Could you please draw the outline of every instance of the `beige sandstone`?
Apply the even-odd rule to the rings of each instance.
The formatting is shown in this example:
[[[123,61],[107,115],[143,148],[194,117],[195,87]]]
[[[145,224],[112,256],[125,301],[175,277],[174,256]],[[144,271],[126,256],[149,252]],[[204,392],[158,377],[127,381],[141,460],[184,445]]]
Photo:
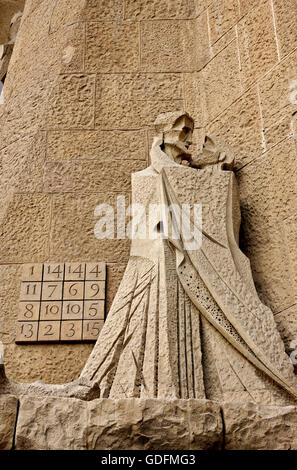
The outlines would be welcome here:
[[[40,378],[46,382],[64,383],[78,376],[92,349],[91,345],[19,346],[13,344],[16,312],[19,290],[18,266],[29,259],[57,261],[108,259],[111,287],[107,291],[109,309],[127,261],[129,243],[121,240],[100,242],[92,236],[96,220],[93,216],[95,204],[110,200],[110,183],[114,191],[122,185],[129,191],[129,174],[146,166],[154,118],[161,112],[186,108],[195,119],[194,154],[200,154],[205,132],[215,134],[234,148],[242,209],[241,247],[250,259],[256,287],[261,298],[273,311],[288,354],[288,341],[295,339],[296,271],[295,215],[296,211],[296,147],[291,137],[294,127],[296,65],[294,15],[295,2],[239,0],[239,15],[233,2],[213,2],[209,0],[181,1],[111,0],[58,0],[27,0],[21,27],[5,84],[5,104],[0,106],[1,218],[1,261],[2,287],[0,321],[0,340],[4,342],[8,376],[19,381],[31,382]],[[250,396],[232,389],[225,392],[225,400],[235,401],[250,400]],[[114,31],[121,31],[122,38],[129,42],[129,33],[139,28],[141,34],[128,46],[114,37]],[[253,397],[268,403],[271,397],[253,387]],[[260,448],[273,444],[261,434],[254,444]],[[118,167],[116,183],[108,174],[109,163]],[[0,5],[0,22],[5,18],[7,28],[9,10],[3,10],[4,0]],[[54,177],[60,170],[66,177],[65,183]],[[101,38],[91,36],[90,31],[105,31]],[[281,440],[284,447],[289,440],[284,429]],[[43,195],[44,190],[61,191],[61,194]],[[46,155],[47,160],[44,186],[43,162]],[[100,180],[99,173],[103,168],[106,185]],[[246,448],[254,445],[244,440],[241,445]],[[208,374],[212,373],[210,364],[205,363]],[[277,418],[285,430],[284,419]],[[137,159],[142,166],[134,168]],[[89,39],[84,42],[84,31]],[[99,42],[104,55],[100,55]],[[34,228],[29,225],[33,218]]]
[[[265,1],[259,5],[259,7],[250,11],[238,24],[239,47],[242,72],[242,78],[245,89],[247,88],[256,80],[262,76],[272,68],[276,63],[278,59],[277,54],[277,47],[274,32],[273,18],[270,1]],[[261,21],[261,28],[259,22],[259,21]]]
[[[0,450],[11,450],[13,446],[14,434],[15,427],[17,415],[18,401],[15,397],[9,395],[5,396],[1,395],[0,398]]]
[[[117,400],[103,399],[87,402],[71,399],[63,399],[59,400],[48,398],[22,398],[21,400],[16,432],[16,449],[34,450],[39,449],[59,450],[63,449],[116,450],[128,449],[143,450],[195,449],[205,450],[218,449],[222,446],[222,425],[219,406],[213,402],[200,400],[163,400],[125,399]]]
[[[237,0],[221,0],[212,3],[209,8],[210,39],[212,44],[216,43],[239,19],[239,5]]]
[[[227,403],[222,405],[225,428],[225,446],[226,450],[293,450],[297,448],[296,437],[297,416],[295,406],[290,406],[281,408],[267,405],[257,405],[250,403],[243,404],[241,403]]]
[[[100,131],[96,130],[90,131],[76,131],[50,131],[47,135],[47,154],[46,156],[48,160],[66,160],[93,159],[105,161],[122,160],[147,160],[147,139],[145,131]]]

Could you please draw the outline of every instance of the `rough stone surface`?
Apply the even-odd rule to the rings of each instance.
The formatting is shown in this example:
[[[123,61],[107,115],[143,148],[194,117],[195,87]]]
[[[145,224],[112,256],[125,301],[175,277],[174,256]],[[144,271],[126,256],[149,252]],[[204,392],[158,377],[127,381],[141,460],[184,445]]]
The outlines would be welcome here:
[[[296,304],[281,312],[275,315],[275,320],[277,324],[278,328],[285,345],[288,356],[297,349],[294,342],[291,348],[291,342],[297,340],[297,302]],[[297,358],[295,353],[293,353],[293,359],[296,360]],[[294,363],[296,371],[297,364]]]
[[[46,156],[48,160],[66,160],[93,159],[105,161],[122,160],[147,160],[147,137],[145,131],[99,131],[54,131],[48,132],[47,139],[47,152]]]
[[[73,193],[86,191],[93,192],[103,192],[108,186],[110,191],[126,193],[131,189],[130,175],[132,170],[140,170],[146,167],[145,161],[123,160],[119,162],[111,161],[85,160],[71,161],[64,161],[48,161],[45,165],[44,190],[51,193],[64,192],[64,193],[71,192]]]
[[[213,44],[217,41],[237,22],[239,14],[238,13],[239,6],[237,0],[218,0],[220,1],[213,2],[209,8],[209,18],[210,30],[211,44]]]
[[[25,397],[20,400],[20,406],[16,432],[16,441],[15,448],[25,450],[62,450],[66,449],[73,450],[82,450],[86,449],[86,438],[87,406],[86,402],[74,399],[60,399],[39,397],[32,400],[32,397]]]
[[[51,245],[50,250],[52,259],[56,259],[62,261],[83,261],[104,260],[109,263],[124,263],[128,260],[129,246],[129,240],[99,240],[95,238],[94,231],[95,225],[99,218],[94,216],[94,210],[97,205],[106,203],[116,208],[116,194],[109,193],[97,194],[64,194],[53,196]],[[128,195],[126,198],[126,206],[130,205]]]
[[[45,261],[48,255],[49,243],[50,215],[51,203],[50,196],[43,194],[22,194],[14,194],[8,206],[7,211],[3,219],[1,230],[1,234],[0,259],[2,264],[20,262],[40,262]]]
[[[152,126],[156,116],[161,112],[181,109],[183,105],[182,96],[182,84],[181,77],[176,74],[117,74],[105,75],[106,74],[97,77],[96,96],[96,116],[95,120],[97,128],[106,129],[137,129]]]
[[[264,129],[268,128],[275,124],[277,124],[285,117],[290,116],[290,118],[297,109],[296,91],[297,87],[296,82],[296,65],[297,51],[296,51],[286,58],[272,71],[263,78],[259,86],[262,110]]]
[[[70,345],[64,344],[39,344],[17,345],[13,342],[4,346],[4,356],[5,360],[7,377],[14,381],[30,383],[41,379],[44,383],[55,384],[63,384],[76,379],[79,375],[87,360],[93,348],[93,344],[74,344]],[[11,333],[15,334],[15,326]]]
[[[240,94],[241,88],[239,65],[239,60],[236,41],[232,41],[225,49],[210,62],[207,65],[203,71],[203,75],[206,99],[206,104],[209,120],[214,119],[217,115],[222,113]]]
[[[0,265],[0,272],[1,276],[0,285],[0,321],[1,341],[4,345],[13,342],[15,338],[15,331],[20,287],[19,276],[20,266],[11,264],[7,265]]]
[[[94,110],[95,88],[95,75],[62,74],[58,76],[57,80],[54,84],[49,99],[47,114],[46,125],[47,129],[92,129],[94,126]]]
[[[5,395],[1,395],[0,398],[0,450],[11,450],[13,446],[14,431],[16,422],[17,415],[18,401],[14,396]]]
[[[39,450],[59,450],[63,449],[116,450],[124,449],[139,450],[161,450],[186,449],[209,450],[220,449],[222,445],[222,425],[219,405],[206,400],[155,400],[127,399],[117,400],[103,399],[87,402],[71,399],[35,398],[26,397],[21,399],[18,422],[16,432],[16,449]]]
[[[271,5],[271,1],[265,1],[256,9],[251,10],[239,23],[238,27],[239,45],[243,82],[245,87],[249,87],[253,82],[269,71],[278,60],[277,53],[277,47],[275,38]]]
[[[161,19],[185,19],[194,18],[196,14],[195,4],[195,0],[185,0],[182,2],[179,0],[161,0],[157,2],[151,2],[147,0],[123,0],[125,8],[124,20],[129,20]]]
[[[229,143],[234,150],[235,154],[235,168],[239,169],[261,154],[263,150],[263,146],[260,121],[260,114],[258,96],[257,90],[253,88],[247,92],[238,100],[230,106],[222,116],[220,116],[210,125],[209,130],[210,133],[219,137],[224,141]]]
[[[141,61],[141,70],[149,72],[161,72],[194,71],[197,63],[196,52],[197,43],[196,22],[192,20],[165,20],[161,22],[157,21],[146,21],[142,23],[141,32],[141,46],[142,50]],[[162,48],[159,47],[162,43]]]
[[[297,446],[296,434],[297,420],[297,410],[295,406],[280,407],[260,405],[249,403],[244,404],[240,403],[227,403],[222,405],[224,424],[225,422],[225,450],[296,450]]]
[[[95,23],[91,22],[87,23],[86,42],[87,46],[86,51],[86,72],[98,72],[102,73],[111,72],[131,72],[139,70],[139,25],[136,23],[122,24],[106,22]]]
[[[289,0],[285,3],[280,0],[274,0],[273,4],[274,8],[276,24],[276,28],[279,46],[280,54],[281,58],[288,54],[292,51],[297,48],[297,43],[296,26],[295,22],[297,7],[296,0]]]

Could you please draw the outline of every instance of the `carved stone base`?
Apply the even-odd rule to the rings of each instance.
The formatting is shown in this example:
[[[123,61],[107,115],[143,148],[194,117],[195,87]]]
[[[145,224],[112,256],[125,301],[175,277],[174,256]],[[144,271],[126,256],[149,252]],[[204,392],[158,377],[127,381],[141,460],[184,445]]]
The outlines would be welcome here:
[[[90,402],[68,398],[38,397],[22,397],[19,402],[14,396],[2,395],[0,399],[0,449],[49,450],[71,449],[110,450],[191,450],[280,449],[297,449],[297,407],[293,406],[284,407],[246,403],[217,403],[212,401],[191,399],[187,400],[133,399],[98,399]]]

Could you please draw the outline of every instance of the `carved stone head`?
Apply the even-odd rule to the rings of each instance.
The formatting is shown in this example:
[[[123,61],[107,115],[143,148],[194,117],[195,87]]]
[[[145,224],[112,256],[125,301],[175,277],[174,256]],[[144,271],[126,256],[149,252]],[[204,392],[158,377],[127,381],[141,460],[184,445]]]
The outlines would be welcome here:
[[[157,118],[154,124],[159,137],[162,141],[161,148],[168,156],[178,163],[182,163],[183,160],[190,161],[191,155],[189,151],[189,147],[192,142],[192,135],[194,127],[194,121],[185,111],[176,111],[174,112],[162,113]]]

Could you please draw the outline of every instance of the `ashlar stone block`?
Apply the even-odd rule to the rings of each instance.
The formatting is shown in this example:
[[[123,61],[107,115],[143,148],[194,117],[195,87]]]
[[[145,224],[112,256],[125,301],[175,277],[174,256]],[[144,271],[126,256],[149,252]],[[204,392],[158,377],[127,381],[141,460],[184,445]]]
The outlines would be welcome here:
[[[54,82],[49,100],[47,112],[46,125],[47,129],[89,129],[94,127],[94,111],[95,89],[95,75],[71,74],[63,74],[58,76],[57,80]]]
[[[89,22],[86,27],[86,72],[96,72],[100,73],[117,72],[131,72],[139,70],[139,23],[120,24],[115,22]]]
[[[245,16],[241,20],[238,25],[238,31],[240,55],[243,83],[245,88],[248,87],[270,70],[278,62],[277,48],[274,30],[272,11],[270,1],[266,1],[258,6],[259,7],[252,10]]]
[[[196,39],[197,39],[196,22],[193,20],[164,20],[160,21],[144,21],[141,25],[141,70],[148,72],[188,72],[196,70],[197,62],[196,52],[198,45]]]

